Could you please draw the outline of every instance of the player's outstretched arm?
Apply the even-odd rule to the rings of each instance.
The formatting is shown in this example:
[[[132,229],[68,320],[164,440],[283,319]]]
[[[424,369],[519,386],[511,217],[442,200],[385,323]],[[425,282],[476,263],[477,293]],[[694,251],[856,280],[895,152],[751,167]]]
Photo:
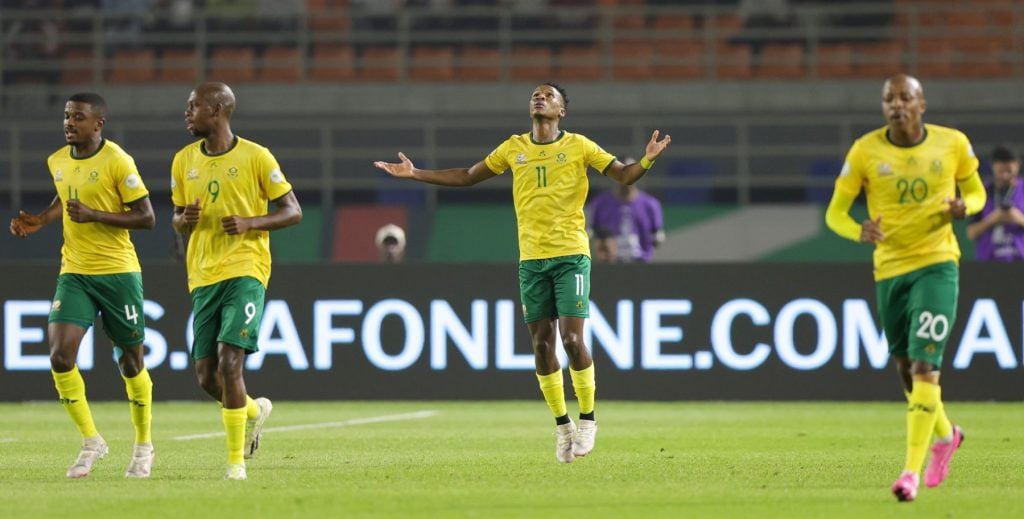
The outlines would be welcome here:
[[[18,215],[11,219],[10,226],[10,232],[16,236],[24,238],[36,232],[53,221],[59,219],[62,215],[62,205],[59,198],[56,195],[50,205],[38,215],[33,215],[20,210]]]
[[[95,222],[117,227],[129,229],[151,229],[155,227],[155,215],[148,196],[125,205],[129,211],[121,212],[108,212],[96,210],[91,208],[79,200],[68,200],[66,209],[70,220],[77,223],[86,223]]]
[[[226,233],[230,235],[238,235],[253,229],[271,231],[291,226],[300,223],[303,215],[301,207],[293,191],[289,191],[288,193],[272,201],[276,206],[275,210],[266,215],[254,217],[245,217],[234,215],[222,218],[221,223]]]
[[[655,130],[646,146],[644,155],[640,162],[628,165],[623,164],[617,160],[606,170],[605,174],[610,178],[624,184],[630,185],[634,183],[638,180],[649,170],[671,142],[671,136],[667,134],[659,140],[659,130]]]
[[[407,178],[431,184],[455,187],[474,185],[495,175],[482,160],[469,168],[458,168],[439,170],[427,170],[416,168],[411,161],[400,151],[398,155],[401,162],[395,163],[389,163],[381,161],[374,162],[374,166],[385,171],[396,178]]]

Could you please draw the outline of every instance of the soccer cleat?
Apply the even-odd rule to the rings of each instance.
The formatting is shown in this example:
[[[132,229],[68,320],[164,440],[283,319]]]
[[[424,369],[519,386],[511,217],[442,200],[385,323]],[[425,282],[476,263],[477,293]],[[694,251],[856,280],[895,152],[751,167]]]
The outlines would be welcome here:
[[[575,457],[573,453],[573,441],[576,431],[576,426],[570,419],[569,423],[556,426],[556,458],[559,462],[566,463],[570,463],[574,461]]]
[[[133,455],[125,474],[125,478],[146,478],[150,477],[154,456],[154,450],[152,444],[148,443],[136,443],[134,447]]]
[[[947,478],[949,471],[949,464],[955,451],[960,447],[964,439],[963,431],[959,426],[953,425],[953,437],[951,441],[947,442],[935,442],[932,447],[932,456],[926,469],[924,478],[926,486],[930,488],[938,486]]]
[[[902,502],[906,502],[913,501],[916,497],[919,484],[919,478],[918,474],[912,471],[904,471],[898,479],[893,484],[891,489],[896,498]]]
[[[574,456],[579,457],[585,456],[591,452],[594,447],[597,428],[596,421],[591,420],[581,419],[577,428],[575,436],[572,443],[572,452]]]
[[[67,470],[66,477],[75,479],[85,477],[89,475],[93,465],[96,460],[104,458],[109,450],[107,445],[101,436],[97,435],[94,437],[83,439],[82,446],[76,462]]]
[[[271,401],[266,398],[262,397],[254,400],[259,409],[257,416],[246,421],[246,432],[244,450],[244,458],[249,459],[253,457],[260,444],[261,438],[261,432],[264,424],[271,413],[273,407]]]
[[[245,464],[229,464],[225,476],[225,480],[242,481],[247,480],[246,468]]]

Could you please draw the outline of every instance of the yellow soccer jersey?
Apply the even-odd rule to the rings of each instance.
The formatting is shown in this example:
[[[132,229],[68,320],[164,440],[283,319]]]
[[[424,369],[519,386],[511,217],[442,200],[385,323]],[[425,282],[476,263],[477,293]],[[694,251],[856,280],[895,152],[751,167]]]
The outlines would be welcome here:
[[[890,143],[886,127],[870,132],[856,141],[850,150],[836,184],[837,188],[855,197],[864,188],[867,198],[869,215],[872,220],[880,218],[885,240],[877,244],[873,256],[876,281],[896,276],[933,264],[959,260],[960,250],[952,227],[946,198],[956,198],[956,184],[978,174],[978,161],[966,136],[958,130],[926,123],[925,137],[919,145],[903,147]]]
[[[148,196],[148,191],[139,174],[133,158],[114,142],[104,139],[96,153],[87,157],[77,158],[72,156],[72,147],[68,145],[61,148],[48,157],[47,164],[62,205],[66,208],[68,200],[77,199],[92,209],[113,213],[126,211],[126,205]],[[140,272],[141,268],[127,229],[97,222],[74,223],[64,209],[62,259],[60,273],[91,274],[95,275]]]
[[[200,207],[200,220],[191,233],[187,253],[188,291],[236,277],[253,277],[266,286],[269,280],[271,268],[271,257],[269,243],[269,231],[251,230],[241,235],[228,235],[224,230],[221,221],[223,217],[234,215],[246,217],[262,216],[268,214],[268,202],[285,195],[293,189],[281,171],[278,163],[268,149],[248,140],[236,137],[234,145],[226,152],[216,155],[206,154],[202,139],[185,147],[175,155],[172,165],[172,200],[175,206],[183,207],[199,199]]]
[[[513,196],[518,225],[520,260],[542,259],[577,254],[590,255],[589,241],[583,209],[589,188],[587,170],[590,166],[603,174],[616,158],[582,135],[562,131],[554,142],[541,144],[533,142],[530,133],[511,136],[484,159],[489,169],[497,175],[510,168],[513,174]]]

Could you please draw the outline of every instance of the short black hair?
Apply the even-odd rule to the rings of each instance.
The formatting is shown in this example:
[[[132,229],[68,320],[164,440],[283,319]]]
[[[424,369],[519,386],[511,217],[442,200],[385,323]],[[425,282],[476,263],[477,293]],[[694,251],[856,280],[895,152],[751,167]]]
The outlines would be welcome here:
[[[992,150],[991,157],[992,162],[1013,162],[1017,161],[1017,157],[1013,150],[1004,145],[998,145]]]
[[[105,117],[107,109],[107,104],[104,98],[99,94],[87,92],[83,92],[74,94],[68,98],[68,101],[85,103],[90,105],[93,112],[97,114],[98,117]]]
[[[555,82],[550,81],[543,84],[553,87],[563,98],[563,107],[567,108],[569,103],[569,99],[566,92],[564,88]]]

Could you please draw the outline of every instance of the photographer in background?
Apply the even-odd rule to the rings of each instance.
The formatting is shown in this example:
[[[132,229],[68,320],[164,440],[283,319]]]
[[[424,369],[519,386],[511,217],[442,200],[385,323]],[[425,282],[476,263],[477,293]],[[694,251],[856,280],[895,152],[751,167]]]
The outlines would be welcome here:
[[[997,146],[993,151],[991,157],[993,176],[991,182],[986,183],[986,189],[991,193],[983,210],[975,216],[967,227],[968,237],[975,242],[975,255],[977,260],[1011,262],[1024,260],[1024,192],[1019,175],[1020,162],[1015,153],[1006,146]]]

